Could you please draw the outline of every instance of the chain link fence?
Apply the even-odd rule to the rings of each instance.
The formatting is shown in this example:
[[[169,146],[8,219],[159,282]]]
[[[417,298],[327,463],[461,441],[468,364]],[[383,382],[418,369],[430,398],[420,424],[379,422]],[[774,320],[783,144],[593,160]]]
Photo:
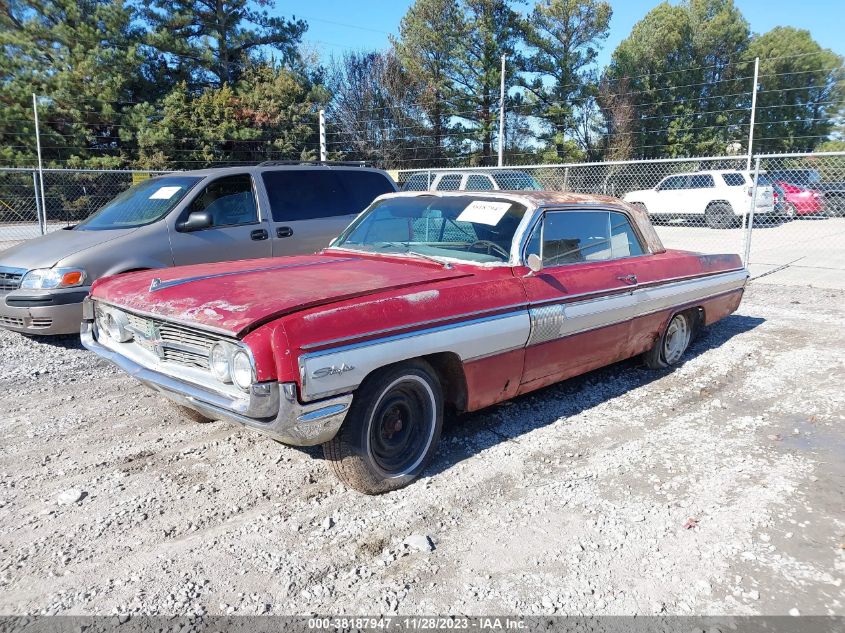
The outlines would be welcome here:
[[[398,180],[404,190],[516,190],[533,188],[614,196],[647,210],[666,247],[709,253],[741,253],[754,278],[775,275],[780,282],[844,287],[839,278],[845,266],[845,152],[833,153],[770,155],[751,158],[730,156],[639,161],[526,166],[515,168],[456,168],[399,171]]]
[[[767,155],[752,158],[731,156],[640,161],[525,166],[508,168],[465,168],[406,170],[397,172],[399,186],[407,190],[513,190],[537,188],[617,196],[647,210],[666,247],[712,253],[729,252],[741,253],[753,277],[769,277],[787,283],[843,287],[842,274],[845,270],[845,152]],[[81,221],[129,186],[161,172],[43,169],[43,201],[38,170],[0,168],[0,251],[15,244]]]
[[[78,223],[100,208],[107,202],[132,185],[161,172],[57,169],[43,169],[43,200],[39,171],[34,169],[0,168],[0,251],[26,240]]]

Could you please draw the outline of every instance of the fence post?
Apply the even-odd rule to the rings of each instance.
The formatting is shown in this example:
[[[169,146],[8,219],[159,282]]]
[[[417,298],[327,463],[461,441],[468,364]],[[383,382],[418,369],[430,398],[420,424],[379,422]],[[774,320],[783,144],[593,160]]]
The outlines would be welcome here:
[[[36,93],[32,93],[36,139],[37,150],[38,172],[40,187],[42,215],[43,219],[43,224],[39,221],[40,230],[42,235],[46,233],[47,217],[46,199],[44,191],[43,171],[40,138],[37,101]]]
[[[431,171],[429,168],[427,171],[427,190],[430,190],[432,182]]]
[[[36,211],[36,215],[41,235],[45,235],[46,223],[46,218],[43,211],[43,206],[40,199],[38,183],[38,175],[36,170],[32,170],[33,187]]]
[[[325,125],[325,118],[324,109],[319,109],[319,132],[320,154],[320,162],[327,162],[326,130]]]
[[[501,61],[501,73],[500,96],[499,129],[498,166],[503,167],[504,138],[505,120],[505,68],[506,56],[502,54]]]
[[[568,191],[569,170],[569,166],[566,166],[564,170],[564,178],[562,191]]]
[[[756,206],[758,186],[758,181],[761,159],[758,155],[756,158],[752,186],[751,206],[747,215],[747,227],[744,234],[743,265],[747,268],[749,263],[754,217],[754,213]]]
[[[759,56],[755,60],[753,80],[752,101],[751,105],[750,122],[747,156],[746,171],[750,171],[753,152],[753,146],[754,130],[756,114],[756,105],[758,86]]]

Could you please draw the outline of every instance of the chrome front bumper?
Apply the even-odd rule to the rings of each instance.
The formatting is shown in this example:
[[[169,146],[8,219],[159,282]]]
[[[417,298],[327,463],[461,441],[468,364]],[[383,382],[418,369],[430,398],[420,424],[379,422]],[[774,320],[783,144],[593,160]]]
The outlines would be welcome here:
[[[93,322],[85,319],[81,329],[81,341],[85,347],[113,363],[141,382],[171,400],[211,418],[233,421],[261,432],[283,443],[299,446],[311,446],[323,443],[333,438],[343,422],[352,400],[352,394],[345,394],[316,402],[300,404],[295,383],[262,383],[253,386],[252,393],[236,399],[231,396],[143,365],[99,343]]]

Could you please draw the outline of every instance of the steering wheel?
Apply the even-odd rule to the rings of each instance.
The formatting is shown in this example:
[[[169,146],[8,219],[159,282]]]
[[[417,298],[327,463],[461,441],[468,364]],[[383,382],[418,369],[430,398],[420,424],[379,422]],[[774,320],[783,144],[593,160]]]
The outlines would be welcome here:
[[[487,255],[492,255],[491,250],[502,256],[507,260],[510,258],[510,253],[494,242],[489,240],[477,240],[469,246],[469,250],[473,250],[477,246],[486,247]]]

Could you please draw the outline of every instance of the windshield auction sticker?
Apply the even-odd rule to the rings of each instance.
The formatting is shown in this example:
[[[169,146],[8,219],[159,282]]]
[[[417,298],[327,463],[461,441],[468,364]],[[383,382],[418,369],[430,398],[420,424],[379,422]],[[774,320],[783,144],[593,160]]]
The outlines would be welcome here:
[[[167,200],[173,197],[182,187],[180,186],[164,186],[166,187],[161,187],[157,190],[151,195],[149,197],[150,200]]]
[[[507,211],[511,206],[510,202],[481,201],[477,200],[470,203],[457,217],[455,221],[462,221],[485,224],[493,226],[497,225]]]

